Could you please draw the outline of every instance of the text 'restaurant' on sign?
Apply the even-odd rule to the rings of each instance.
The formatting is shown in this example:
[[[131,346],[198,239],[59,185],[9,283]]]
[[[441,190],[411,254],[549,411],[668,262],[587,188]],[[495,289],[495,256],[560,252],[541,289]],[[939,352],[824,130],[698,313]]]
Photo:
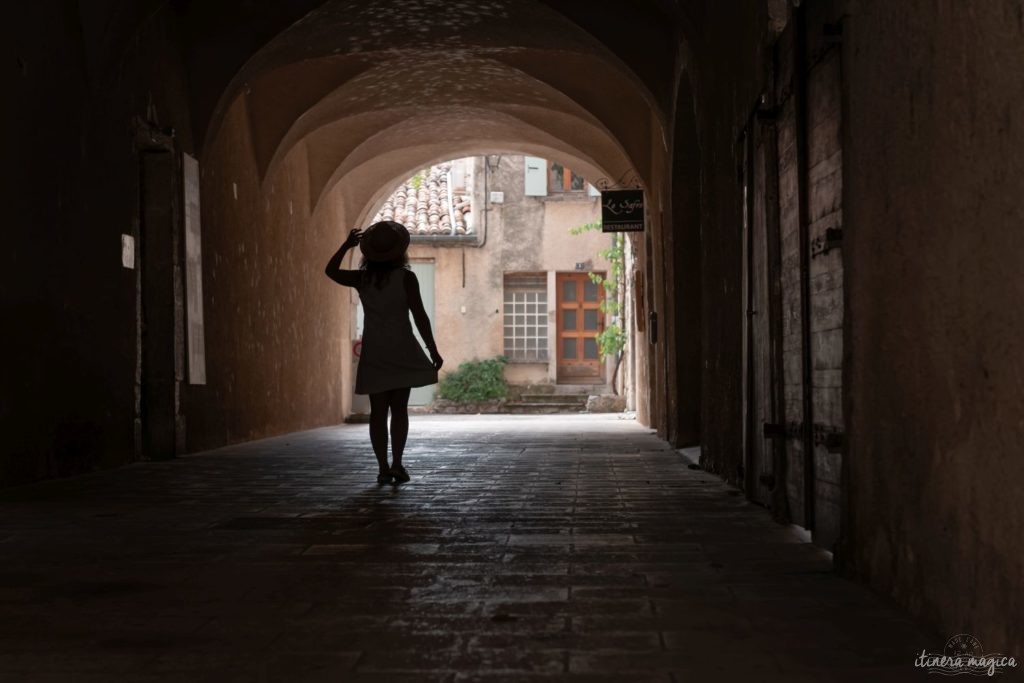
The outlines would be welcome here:
[[[628,232],[644,230],[644,190],[630,189],[628,190],[618,190],[602,191],[601,195],[602,209],[602,232]]]

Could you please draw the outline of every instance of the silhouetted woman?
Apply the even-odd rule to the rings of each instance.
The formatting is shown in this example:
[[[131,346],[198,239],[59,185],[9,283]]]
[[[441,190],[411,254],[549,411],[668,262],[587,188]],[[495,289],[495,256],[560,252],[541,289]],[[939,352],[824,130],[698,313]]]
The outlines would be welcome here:
[[[435,384],[443,361],[437,349],[422,301],[417,278],[408,268],[407,250],[410,240],[409,232],[403,225],[389,220],[372,224],[365,232],[355,228],[326,265],[326,274],[337,283],[357,289],[364,311],[364,334],[356,379],[355,394],[369,394],[371,409],[369,430],[371,442],[379,467],[378,484],[403,483],[411,478],[401,462],[409,427],[408,404],[411,388]],[[363,254],[360,270],[345,270],[339,268],[346,253],[358,243]],[[431,355],[429,360],[414,335],[409,319],[410,312]],[[393,460],[388,466],[388,411],[391,415],[390,435]]]

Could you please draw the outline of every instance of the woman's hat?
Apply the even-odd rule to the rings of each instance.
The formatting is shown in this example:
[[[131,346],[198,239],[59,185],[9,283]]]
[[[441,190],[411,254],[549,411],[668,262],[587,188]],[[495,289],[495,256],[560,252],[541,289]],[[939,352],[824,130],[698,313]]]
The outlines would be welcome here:
[[[381,221],[372,225],[363,232],[359,242],[360,248],[365,258],[371,261],[393,261],[398,259],[404,254],[410,243],[410,234],[406,227],[399,223],[392,221]]]

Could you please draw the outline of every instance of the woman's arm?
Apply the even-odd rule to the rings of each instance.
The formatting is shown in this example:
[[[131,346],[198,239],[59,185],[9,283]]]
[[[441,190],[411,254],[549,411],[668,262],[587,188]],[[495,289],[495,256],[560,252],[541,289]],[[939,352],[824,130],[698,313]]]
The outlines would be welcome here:
[[[421,297],[418,280],[413,272],[406,270],[404,283],[409,308],[419,332],[431,356],[435,369],[440,369],[443,364],[443,360],[439,354],[433,336],[428,315],[425,310]]]
[[[361,281],[361,272],[356,270],[345,270],[340,268],[342,261],[349,250],[358,244],[360,238],[362,233],[359,229],[352,229],[345,241],[334,255],[330,259],[325,269],[326,275],[339,284],[352,287],[358,286]]]

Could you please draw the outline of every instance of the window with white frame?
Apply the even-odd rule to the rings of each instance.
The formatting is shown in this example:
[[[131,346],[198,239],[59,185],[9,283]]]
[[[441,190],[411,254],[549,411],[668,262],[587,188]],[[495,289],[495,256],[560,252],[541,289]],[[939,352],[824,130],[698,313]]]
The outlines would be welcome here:
[[[545,273],[505,274],[504,283],[504,354],[510,361],[531,362],[543,362],[548,360],[547,278]]]
[[[583,177],[579,175],[573,170],[555,162],[551,162],[549,166],[549,193],[565,193],[582,192],[587,189],[587,184]]]

